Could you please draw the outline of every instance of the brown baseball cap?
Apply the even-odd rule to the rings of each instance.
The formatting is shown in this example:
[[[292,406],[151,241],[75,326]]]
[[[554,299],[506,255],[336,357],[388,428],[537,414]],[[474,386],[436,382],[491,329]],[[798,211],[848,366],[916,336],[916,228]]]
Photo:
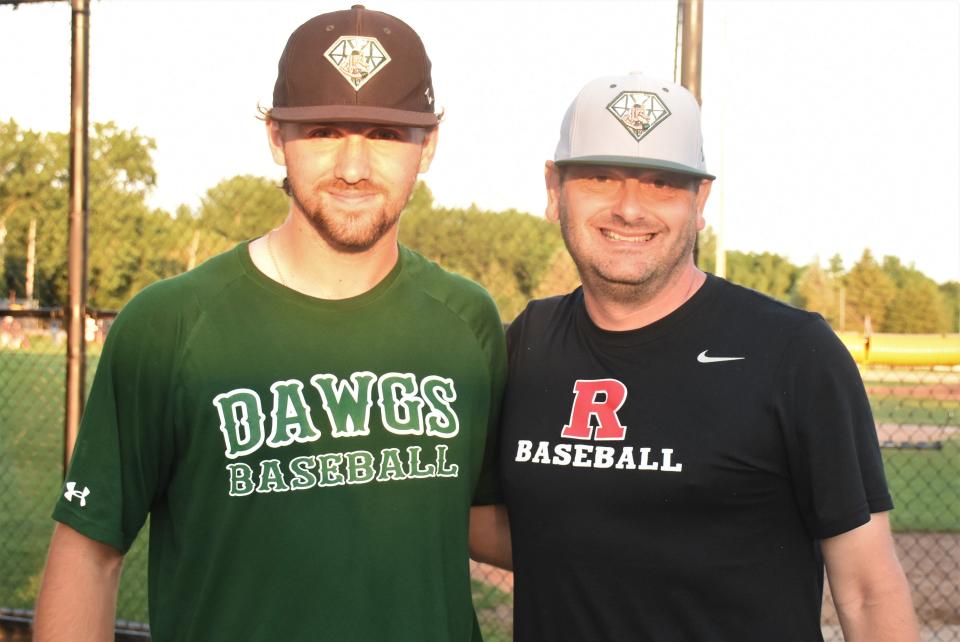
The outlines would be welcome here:
[[[385,13],[367,10],[363,5],[354,5],[351,9],[319,15],[307,21],[292,33],[280,58],[270,115],[274,120],[300,122],[330,122],[341,121],[428,127],[436,125],[439,119],[435,113],[430,61],[420,38],[405,22]]]

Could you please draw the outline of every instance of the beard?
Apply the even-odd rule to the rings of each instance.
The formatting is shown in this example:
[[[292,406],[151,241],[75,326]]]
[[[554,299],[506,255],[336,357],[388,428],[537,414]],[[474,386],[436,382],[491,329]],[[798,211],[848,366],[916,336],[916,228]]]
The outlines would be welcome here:
[[[392,198],[390,192],[380,186],[365,181],[358,184],[350,184],[338,179],[321,184],[304,188],[288,178],[290,196],[311,226],[330,246],[342,252],[357,253],[368,250],[395,227],[410,195],[413,186]],[[328,190],[342,193],[354,191],[360,194],[380,196],[376,202],[357,209],[345,208],[331,201]]]

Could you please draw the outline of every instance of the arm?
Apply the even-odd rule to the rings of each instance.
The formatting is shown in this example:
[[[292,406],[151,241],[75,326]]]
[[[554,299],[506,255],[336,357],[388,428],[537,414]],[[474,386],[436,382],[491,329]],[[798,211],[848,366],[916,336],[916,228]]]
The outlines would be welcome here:
[[[475,561],[493,565],[508,570],[512,570],[512,551],[509,526],[509,520],[505,506],[500,505],[471,506],[470,513],[469,538],[470,557]]]
[[[887,513],[874,513],[867,524],[837,536],[822,540],[821,544],[833,598],[845,638],[849,642],[919,642],[919,633],[911,601],[909,586],[896,556]]]
[[[68,640],[79,642],[101,642],[113,639],[117,594],[123,557],[117,549],[88,538],[66,525],[58,523],[53,535],[36,609],[34,628],[34,642],[56,642]]]

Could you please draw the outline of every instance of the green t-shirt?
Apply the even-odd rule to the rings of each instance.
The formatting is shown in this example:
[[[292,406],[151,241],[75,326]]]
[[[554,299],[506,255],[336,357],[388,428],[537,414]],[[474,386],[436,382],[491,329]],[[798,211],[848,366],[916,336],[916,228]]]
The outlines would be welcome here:
[[[490,296],[478,285],[449,273],[402,246],[398,264],[376,287],[359,297],[336,301],[315,299],[274,283],[252,264],[246,242],[194,270],[148,287],[127,305],[110,330],[87,406],[66,484],[53,516],[81,533],[126,552],[150,513],[149,592],[152,635],[155,642],[295,640],[457,642],[480,638],[471,602],[467,551],[468,507],[494,499],[491,426],[497,419],[506,367],[502,324]]]

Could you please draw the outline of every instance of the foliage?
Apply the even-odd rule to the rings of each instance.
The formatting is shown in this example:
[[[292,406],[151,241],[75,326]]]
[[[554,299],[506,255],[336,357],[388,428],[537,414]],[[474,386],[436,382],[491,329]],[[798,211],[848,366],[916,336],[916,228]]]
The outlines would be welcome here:
[[[886,317],[882,328],[885,332],[908,333],[934,333],[943,332],[949,329],[943,297],[936,283],[911,266],[904,266],[897,257],[886,256],[883,261],[883,270],[896,285],[896,292],[886,311]]]
[[[288,208],[287,198],[272,180],[248,175],[229,177],[210,187],[195,210],[182,204],[173,215],[147,207],[146,198],[158,179],[152,163],[153,140],[109,123],[95,124],[90,139],[88,298],[91,308],[118,308],[146,284],[184,271],[246,239],[252,238],[280,224]],[[541,218],[513,210],[494,212],[477,208],[437,208],[426,185],[418,182],[400,222],[400,241],[446,267],[481,283],[491,292],[505,321],[509,321],[532,299],[569,292],[579,284],[576,268],[565,250],[558,227]],[[938,285],[911,266],[903,266],[896,257],[884,257],[882,268],[868,250],[846,275],[841,257],[833,256],[825,270],[817,261],[801,269],[779,254],[732,251],[726,253],[727,279],[824,315],[835,327],[862,330],[864,318],[869,316],[874,332],[939,332],[960,330],[960,282]],[[63,305],[66,299],[67,263],[68,152],[66,134],[25,131],[12,120],[0,123],[0,277],[5,290],[24,296],[28,229],[36,221],[35,297],[44,305]],[[698,265],[707,272],[715,272],[716,236],[708,227],[700,234]]]
[[[155,147],[154,140],[139,135],[136,130],[126,131],[109,122],[94,124],[90,139],[88,214],[88,300],[92,307],[116,308],[143,286],[178,269],[163,250],[172,228],[172,218],[164,212],[150,209],[145,204],[146,195],[157,181],[150,154]],[[37,225],[35,295],[42,305],[63,305],[66,301],[67,276],[68,192],[68,138],[63,133],[39,133],[22,129],[12,120],[0,124],[0,164],[5,178],[0,186],[0,228],[7,230],[3,245],[4,285],[22,297],[24,293],[29,222],[34,219]]]
[[[847,329],[861,331],[869,330],[880,331],[884,326],[887,308],[896,296],[896,284],[883,270],[873,257],[869,249],[865,249],[860,259],[851,269],[845,278],[846,298],[846,313]],[[868,318],[870,327],[866,327]]]
[[[716,274],[716,234],[711,226],[707,226],[698,235],[696,250],[696,263],[699,269],[712,274]]]
[[[842,286],[840,280],[828,271],[821,268],[818,259],[804,269],[797,280],[792,302],[799,307],[819,313],[835,328],[842,329],[843,321],[843,315],[841,309],[843,297]]]
[[[791,301],[801,269],[794,265],[785,257],[768,252],[758,253],[747,253],[728,249],[726,253],[726,279],[784,301]],[[705,271],[715,273],[716,265],[716,236],[712,228],[708,227],[699,235],[698,250],[698,266]]]
[[[759,253],[744,253],[736,251],[727,251],[727,277],[734,282],[764,293],[780,300],[789,301],[800,270],[785,258],[779,255],[767,252]]]
[[[242,175],[223,180],[208,190],[202,200],[197,215],[199,228],[234,242],[250,239],[258,236],[280,224],[288,211],[288,199],[276,183],[265,178],[248,175]]]
[[[869,318],[871,332],[908,333],[935,333],[960,331],[960,282],[950,282],[939,285],[912,266],[904,266],[897,257],[885,256],[881,266],[867,248],[858,262],[845,275],[841,256],[832,256],[825,270],[817,259],[804,268],[798,268],[777,254],[728,251],[726,279],[823,315],[833,327],[839,330],[864,331],[864,321]],[[699,236],[699,267],[708,272],[715,272],[716,235],[709,226]]]
[[[939,288],[944,304],[944,317],[946,321],[946,332],[960,332],[960,282],[956,281],[949,281],[940,285]]]
[[[464,275],[486,286],[494,297],[505,321],[511,321],[535,294],[547,289],[569,290],[576,286],[576,281],[555,254],[564,247],[558,229],[544,219],[512,210],[501,212],[482,211],[475,206],[464,209],[434,208],[432,196],[424,183],[418,183],[401,220],[400,235],[401,242],[451,270]],[[543,288],[537,289],[547,276],[550,282]],[[564,270],[558,274],[550,270]]]

